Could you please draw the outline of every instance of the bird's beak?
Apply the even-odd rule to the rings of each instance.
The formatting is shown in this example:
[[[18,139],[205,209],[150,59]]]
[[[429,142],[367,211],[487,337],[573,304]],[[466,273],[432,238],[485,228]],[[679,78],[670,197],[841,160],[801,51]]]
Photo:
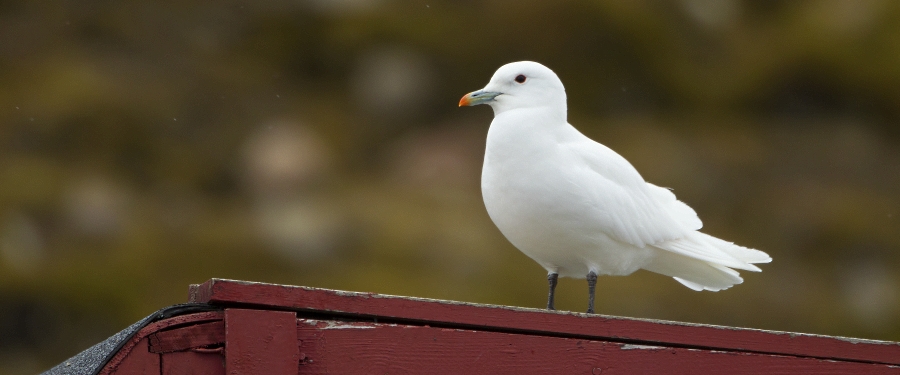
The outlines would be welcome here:
[[[480,90],[478,91],[472,92],[462,97],[459,103],[459,107],[466,106],[472,106],[481,104],[485,104],[494,100],[498,96],[502,94],[501,92],[495,92]]]

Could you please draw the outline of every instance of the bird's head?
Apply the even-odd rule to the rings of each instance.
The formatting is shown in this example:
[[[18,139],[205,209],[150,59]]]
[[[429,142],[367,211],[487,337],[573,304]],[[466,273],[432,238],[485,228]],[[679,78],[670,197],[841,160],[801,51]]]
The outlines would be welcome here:
[[[499,68],[495,73],[488,84],[482,89],[465,95],[459,102],[459,106],[472,106],[482,104],[491,105],[496,115],[508,110],[523,108],[548,107],[557,110],[566,111],[566,95],[562,82],[552,70],[538,63],[529,61],[522,61],[507,64]]]

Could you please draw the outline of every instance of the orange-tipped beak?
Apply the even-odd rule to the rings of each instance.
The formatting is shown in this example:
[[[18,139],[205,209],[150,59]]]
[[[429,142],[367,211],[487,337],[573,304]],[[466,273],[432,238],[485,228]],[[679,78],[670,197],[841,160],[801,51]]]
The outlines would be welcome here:
[[[474,92],[469,93],[462,97],[459,103],[459,107],[466,106],[472,106],[481,104],[485,104],[493,100],[498,96],[503,94],[499,92],[495,92],[479,90]]]
[[[459,103],[459,107],[466,106],[470,106],[471,104],[470,94],[466,94],[460,99]]]

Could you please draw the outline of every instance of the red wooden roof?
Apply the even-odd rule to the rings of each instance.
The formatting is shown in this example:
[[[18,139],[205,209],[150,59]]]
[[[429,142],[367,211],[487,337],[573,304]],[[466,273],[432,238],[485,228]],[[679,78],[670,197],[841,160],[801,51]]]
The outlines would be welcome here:
[[[190,304],[165,308],[48,371],[45,375],[194,374],[223,375],[364,374],[640,374],[655,373],[678,374],[900,374],[900,343],[749,329],[476,304],[281,285],[214,279],[190,287]]]
[[[777,355],[841,361],[884,364],[900,366],[900,343],[763,330],[588,314],[468,303],[324,289],[218,279],[212,279],[202,284],[191,286],[190,301],[223,305],[255,306],[270,309],[282,309],[341,317],[377,323],[400,323],[406,325],[425,326],[520,334],[545,337],[571,338],[628,344],[633,348],[658,347],[711,350],[723,352]]]

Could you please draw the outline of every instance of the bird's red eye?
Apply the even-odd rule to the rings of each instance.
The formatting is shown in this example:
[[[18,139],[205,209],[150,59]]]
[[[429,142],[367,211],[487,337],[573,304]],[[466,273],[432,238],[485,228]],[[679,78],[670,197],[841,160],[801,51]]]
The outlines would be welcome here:
[[[516,82],[522,84],[520,83],[524,83],[526,81],[526,77],[525,76],[520,74],[521,75],[516,76],[515,79]]]

